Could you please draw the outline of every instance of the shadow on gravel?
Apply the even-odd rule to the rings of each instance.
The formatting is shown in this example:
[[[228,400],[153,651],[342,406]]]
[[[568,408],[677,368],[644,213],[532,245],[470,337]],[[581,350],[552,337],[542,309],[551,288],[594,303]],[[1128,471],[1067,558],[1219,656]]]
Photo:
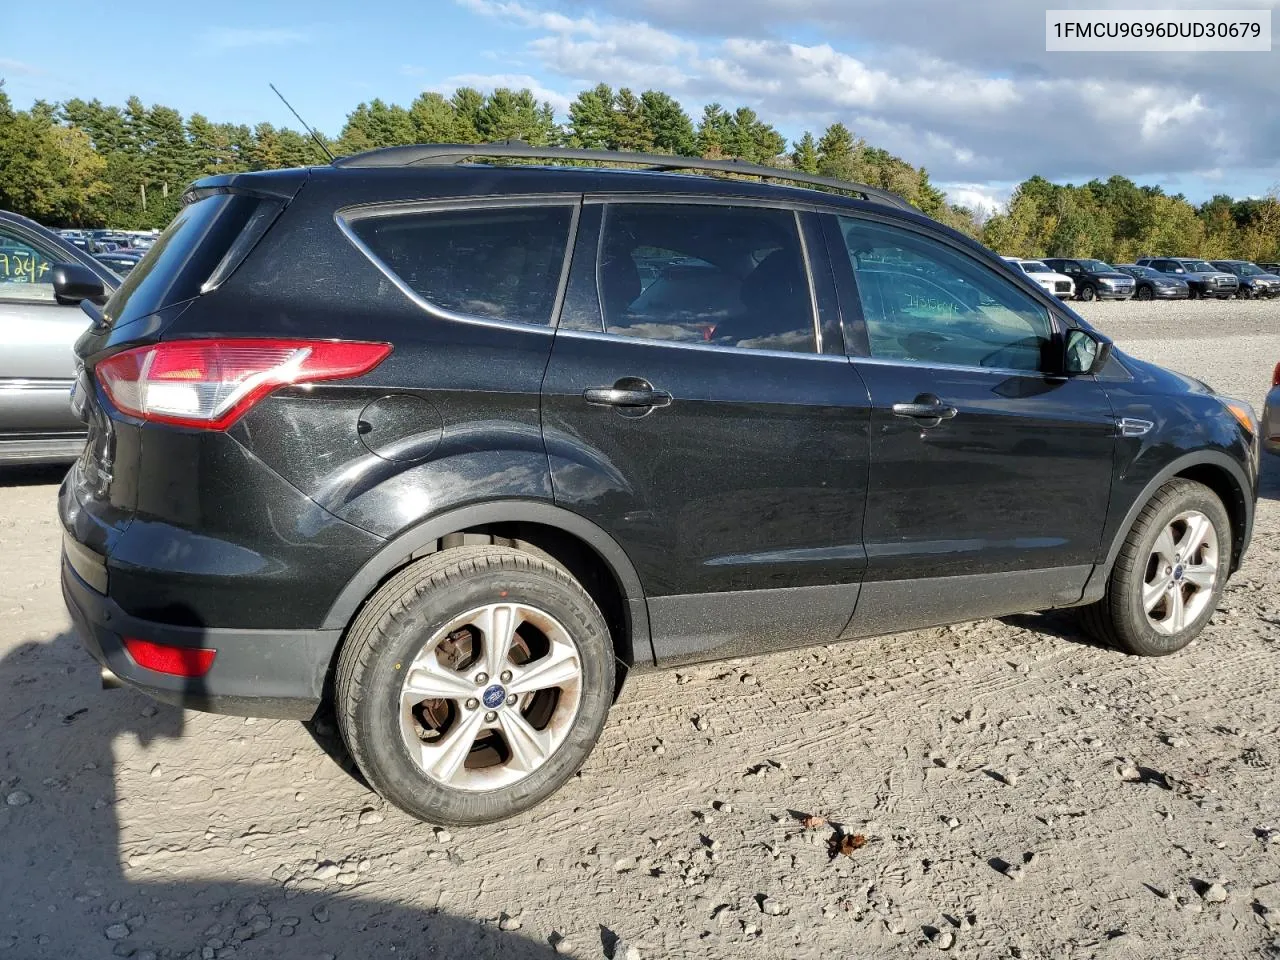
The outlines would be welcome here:
[[[1108,652],[1114,652],[1111,647],[1099,642],[1085,632],[1073,610],[1053,610],[1040,613],[1028,613],[1012,615],[998,618],[1002,622],[1010,626],[1039,633]]]
[[[438,911],[360,897],[357,892],[303,892],[278,883],[136,880],[128,875],[119,817],[112,744],[130,736],[144,744],[183,735],[183,711],[162,705],[149,717],[136,697],[100,691],[95,665],[69,632],[44,643],[25,643],[0,661],[0,893],[0,956],[20,958],[132,957],[136,960],[160,958],[310,960],[326,957],[494,957],[542,960],[556,955],[550,945]],[[219,826],[235,821],[235,809],[215,808]],[[165,823],[166,810],[149,810],[148,822]],[[199,852],[179,853],[191,863],[198,863]]]
[[[70,464],[55,464],[53,465],[26,465],[0,466],[0,487],[9,487],[51,485],[60,485],[69,468]]]

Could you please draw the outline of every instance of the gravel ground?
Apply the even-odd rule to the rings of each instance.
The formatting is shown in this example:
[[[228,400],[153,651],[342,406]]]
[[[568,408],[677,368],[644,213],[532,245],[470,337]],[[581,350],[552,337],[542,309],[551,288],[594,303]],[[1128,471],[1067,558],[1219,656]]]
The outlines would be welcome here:
[[[1269,956],[1280,933],[1280,700],[1277,467],[1271,463],[1251,553],[1202,640],[1174,658],[1140,661],[1089,645],[1066,616],[1024,616],[632,677],[596,751],[577,778],[534,813],[488,829],[431,830],[386,807],[345,770],[332,728],[184,713],[128,691],[100,691],[94,667],[72,638],[57,586],[56,472],[7,473],[0,486],[0,958],[212,958],[549,957],[877,957],[909,954],[1039,958]],[[1086,305],[1086,314],[1127,348],[1259,404],[1280,351],[1280,303],[1106,304]]]

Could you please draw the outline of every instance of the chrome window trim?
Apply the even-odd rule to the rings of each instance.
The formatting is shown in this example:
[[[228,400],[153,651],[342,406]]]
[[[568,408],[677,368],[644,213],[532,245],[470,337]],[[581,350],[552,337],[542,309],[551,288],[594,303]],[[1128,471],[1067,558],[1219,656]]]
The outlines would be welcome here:
[[[816,291],[811,262],[800,211],[793,210],[794,222],[799,242],[809,294],[811,321],[814,331],[814,341],[817,354],[822,354],[824,350],[822,332],[819,320],[819,312]]]
[[[1047,373],[1043,371],[1037,370],[942,363],[930,361],[894,358],[880,358],[852,356],[847,358],[855,364],[871,364],[885,366],[909,366],[917,369],[922,368],[946,371],[991,373],[1009,376],[1021,376],[1057,382],[1069,379],[1079,379],[1080,377],[1070,378],[1064,375]],[[1093,380],[1093,375],[1081,375]]]
[[[620,334],[592,332],[566,329],[558,331],[558,336],[585,339],[605,340],[609,342],[625,342],[651,345],[659,347],[696,350],[717,353],[731,353],[756,357],[795,358],[849,363],[851,358],[844,355],[758,349],[680,341],[664,340],[640,337],[628,337]]]
[[[443,212],[457,209],[554,206],[580,205],[584,196],[578,191],[573,193],[492,195],[409,200],[380,201],[343,207],[336,211],[335,218],[348,221],[423,213]]]
[[[667,204],[690,204],[714,206],[738,206],[792,210],[800,212],[827,213],[864,213],[861,208],[788,197],[764,197],[674,192],[646,192],[624,193],[592,193],[583,195],[583,203],[592,205],[620,203]]]
[[[442,320],[506,330],[533,331],[554,335],[566,291],[569,270],[581,207],[581,194],[563,194],[554,196],[532,197],[470,198],[454,201],[390,202],[340,209],[333,216],[336,225],[349,242],[361,253],[404,295],[427,314]],[[503,208],[536,207],[540,206],[562,206],[571,208],[571,216],[567,231],[559,279],[551,311],[544,323],[495,319],[454,311],[434,303],[413,289],[356,234],[351,224],[366,219],[489,207]]]

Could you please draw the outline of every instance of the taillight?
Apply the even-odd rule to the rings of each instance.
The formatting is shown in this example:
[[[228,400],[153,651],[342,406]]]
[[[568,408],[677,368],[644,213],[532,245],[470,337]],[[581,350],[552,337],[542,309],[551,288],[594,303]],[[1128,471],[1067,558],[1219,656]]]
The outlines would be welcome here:
[[[124,351],[96,364],[94,373],[110,400],[122,412],[152,422],[215,430],[225,430],[265,396],[282,386],[351,378],[365,374],[376,367],[392,350],[390,343],[280,339],[176,340]]]
[[[122,642],[130,656],[139,666],[153,671],[181,677],[197,678],[205,676],[209,671],[216,656],[216,650],[208,648],[194,648],[165,645],[126,636]]]
[[[1278,363],[1273,372],[1273,377],[1272,386],[1280,386],[1280,363]]]

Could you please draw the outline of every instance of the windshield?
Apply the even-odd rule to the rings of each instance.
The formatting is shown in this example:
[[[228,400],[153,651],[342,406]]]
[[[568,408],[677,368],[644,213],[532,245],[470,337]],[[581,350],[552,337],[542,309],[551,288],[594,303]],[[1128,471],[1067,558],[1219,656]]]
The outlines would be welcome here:
[[[1091,259],[1085,259],[1078,262],[1086,269],[1091,272],[1116,272],[1114,267],[1103,261]]]
[[[1126,272],[1134,276],[1138,276],[1151,278],[1153,277],[1157,278],[1161,276],[1159,272],[1150,267],[1138,265],[1130,265],[1119,268],[1124,272]]]
[[[1205,261],[1202,260],[1198,261],[1190,261],[1183,264],[1189,269],[1194,272],[1212,273],[1221,272]]]
[[[1240,276],[1258,276],[1263,274],[1264,272],[1252,263],[1235,264]]]
[[[1031,260],[1021,261],[1022,268],[1028,273],[1050,273],[1054,272],[1045,264],[1039,261]]]

